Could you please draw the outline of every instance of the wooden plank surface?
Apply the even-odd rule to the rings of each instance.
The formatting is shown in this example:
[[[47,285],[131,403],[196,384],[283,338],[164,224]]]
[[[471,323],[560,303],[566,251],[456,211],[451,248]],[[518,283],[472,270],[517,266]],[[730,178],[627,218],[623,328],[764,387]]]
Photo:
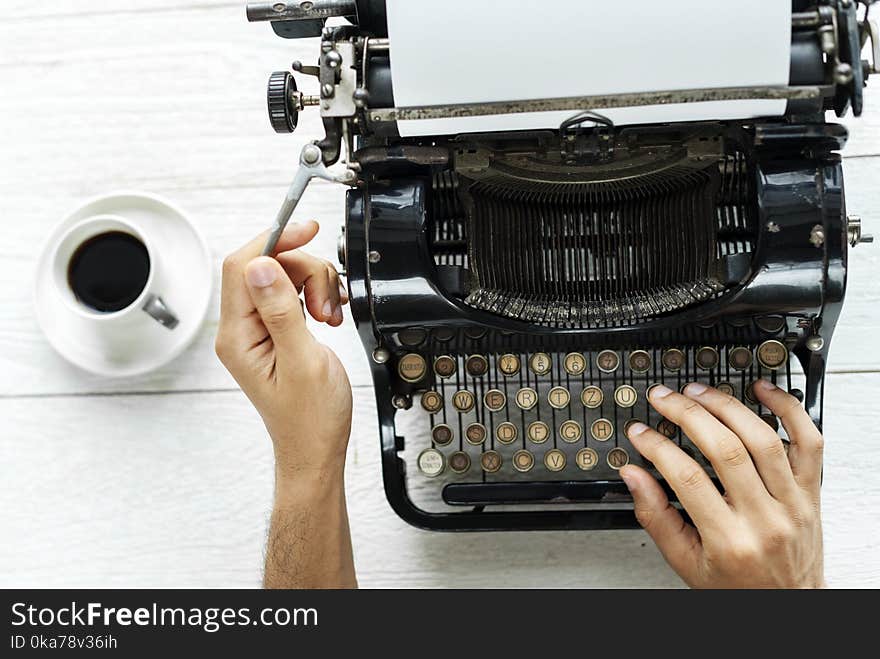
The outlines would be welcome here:
[[[162,194],[186,209],[209,240],[218,274],[221,257],[264,228],[276,212],[302,145],[320,134],[318,117],[307,113],[296,136],[274,136],[265,117],[264,87],[269,71],[286,68],[293,59],[314,60],[318,50],[315,41],[283,41],[266,25],[246,24],[243,0],[131,0],[123,5],[87,0],[57,0],[51,4],[6,0],[0,31],[0,392],[0,516],[7,541],[0,544],[0,586],[252,586],[258,583],[271,486],[270,453],[257,417],[212,354],[218,307],[214,304],[200,336],[188,352],[159,373],[121,381],[105,381],[71,368],[48,347],[33,318],[31,292],[37,253],[50,228],[84,198],[118,189],[141,189]],[[357,407],[348,478],[358,565],[364,586],[669,586],[679,584],[642,533],[438,535],[410,529],[390,511],[381,488],[373,400],[365,358],[351,323],[339,330],[315,329],[344,358],[356,387]],[[873,411],[880,378],[880,357],[874,348],[880,301],[880,251],[862,247],[853,253],[848,300],[832,352],[828,408],[829,463],[826,478],[826,536],[832,584],[849,586],[880,585],[877,562],[880,491]],[[853,132],[845,162],[850,210],[880,234],[880,92],[876,84],[867,92],[865,117],[844,120]],[[342,219],[344,189],[320,183],[306,196],[299,217],[318,217],[323,226],[314,251],[333,261],[337,228]]]
[[[0,586],[258,586],[262,552],[271,500],[271,447],[257,415],[239,392],[2,399],[0,406],[4,427],[0,442],[2,520],[6,542],[0,543]],[[347,476],[349,506],[361,584],[374,587],[518,586],[527,587],[663,587],[680,585],[642,531],[586,533],[438,534],[415,530],[398,519],[385,501],[381,482],[373,397],[370,389],[358,388]],[[880,454],[877,450],[874,406],[880,375],[833,375],[828,382],[829,401],[828,440],[824,501],[828,575],[832,585],[843,587],[880,587],[880,528],[876,523],[880,510]]]

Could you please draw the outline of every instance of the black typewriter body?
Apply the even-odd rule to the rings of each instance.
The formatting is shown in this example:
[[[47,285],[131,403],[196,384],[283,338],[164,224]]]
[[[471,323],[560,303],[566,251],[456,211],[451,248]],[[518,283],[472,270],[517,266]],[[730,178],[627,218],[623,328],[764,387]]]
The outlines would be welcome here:
[[[490,506],[563,502],[611,503],[626,492],[609,461],[613,450],[623,448],[627,460],[639,461],[624,435],[625,424],[633,418],[657,427],[662,421],[646,402],[647,387],[658,382],[677,389],[692,381],[730,384],[735,394],[760,413],[767,413],[746,398],[751,381],[766,376],[792,390],[790,362],[766,368],[754,353],[767,342],[780,342],[807,373],[804,403],[816,423],[821,423],[823,381],[828,348],[845,292],[847,237],[839,148],[846,132],[835,126],[816,127],[759,125],[736,129],[738,143],[692,182],[689,170],[660,180],[653,196],[631,198],[600,183],[587,192],[565,183],[558,191],[535,192],[536,201],[522,204],[516,220],[467,198],[461,188],[477,184],[458,180],[452,168],[434,174],[414,169],[349,193],[346,224],[347,264],[354,314],[371,360],[379,410],[386,491],[395,510],[412,524],[432,528],[601,528],[634,525],[632,510],[492,512]],[[398,456],[407,441],[395,430],[395,415],[429,393],[437,392],[444,406],[434,414],[422,409],[429,431],[442,424],[452,428],[452,439],[431,442],[447,464],[454,453],[467,454],[471,465],[442,488],[443,500],[469,511],[431,514],[416,509],[407,497],[407,467]],[[498,287],[492,300],[483,302],[473,290],[473,268]],[[519,479],[512,457],[519,450],[533,453],[532,480]],[[632,292],[647,281],[657,287],[651,294],[666,297],[665,310]],[[501,478],[484,471],[479,460],[493,450],[502,458]],[[613,396],[621,385],[635,388],[637,399],[633,407],[618,406]],[[538,392],[538,403],[528,411],[517,404],[516,393],[524,388]],[[529,424],[544,419],[551,436],[537,443],[528,436]],[[554,473],[543,462],[549,450],[562,450],[566,467]],[[547,395],[556,386],[568,390],[570,399],[561,410],[552,406]],[[602,371],[596,358],[607,349],[617,354],[620,363],[610,372]],[[752,358],[744,370],[732,367],[729,352],[744,347]],[[561,424],[570,419],[580,424],[579,439],[569,442],[560,435]],[[502,186],[481,193],[517,199],[531,192]],[[585,472],[578,465],[578,450],[595,450],[597,464]],[[490,390],[504,393],[504,408],[492,413],[484,402]],[[514,355],[520,362],[517,372],[507,376],[498,369],[503,355]],[[591,385],[602,389],[602,402],[595,409],[580,396]],[[597,439],[589,429],[602,418],[611,422],[612,436]],[[680,349],[685,359],[675,371],[664,366],[663,354]],[[446,378],[438,374],[434,363],[445,356],[455,361],[454,373]],[[499,441],[498,425],[513,422],[517,437],[511,443]],[[695,362],[698,350],[717,355],[717,364],[705,370]],[[663,210],[676,203],[694,211],[678,222]],[[537,307],[530,320],[522,320],[521,299],[529,295]],[[523,245],[542,258],[516,269]],[[466,436],[471,423],[485,427],[485,439],[475,443]],[[633,369],[629,360],[636,351],[647,353],[651,364]],[[722,143],[728,126],[695,126],[699,133],[709,130]],[[548,354],[550,371],[531,367],[534,354]],[[583,354],[585,368],[566,369],[565,357]],[[493,220],[529,224],[492,233]],[[458,391],[472,392],[474,401],[456,408],[454,398]],[[704,244],[703,262],[689,262],[699,243]],[[571,205],[580,210],[554,214],[549,208]],[[597,307],[576,306],[593,293]],[[689,445],[678,429],[668,430],[678,442]],[[804,159],[803,148],[813,139],[813,154]],[[612,295],[619,310],[603,312]],[[819,350],[808,348],[809,339],[823,342]],[[809,238],[822,232],[823,244]]]
[[[358,179],[348,194],[340,257],[348,276],[352,312],[371,365],[377,403],[385,491],[392,508],[411,525],[434,530],[520,530],[637,528],[631,502],[617,471],[629,462],[650,468],[626,440],[626,425],[637,419],[661,431],[713,471],[687,437],[648,405],[646,391],[656,383],[678,389],[695,380],[721,388],[742,401],[786,437],[778,421],[751,395],[750,384],[765,377],[798,396],[818,427],[822,426],[824,377],[830,345],[846,292],[848,249],[864,239],[857,224],[847,216],[840,154],[848,135],[842,126],[825,122],[825,110],[861,112],[861,90],[871,68],[858,57],[866,35],[854,2],[793,2],[792,89],[818,88],[814,97],[791,96],[786,116],[738,121],[616,127],[595,112],[583,112],[556,130],[401,138],[379,109],[394,107],[382,21],[383,2],[344,3],[354,25],[323,32],[322,66],[312,74],[329,76],[323,63],[339,41],[353,40],[360,95],[354,126],[325,115],[326,138],[318,143],[326,166],[334,163],[348,138]],[[289,15],[272,23],[283,36],[306,36],[322,28],[325,17]],[[821,42],[827,25],[835,29],[835,60]],[[860,73],[844,81],[840,63]]]

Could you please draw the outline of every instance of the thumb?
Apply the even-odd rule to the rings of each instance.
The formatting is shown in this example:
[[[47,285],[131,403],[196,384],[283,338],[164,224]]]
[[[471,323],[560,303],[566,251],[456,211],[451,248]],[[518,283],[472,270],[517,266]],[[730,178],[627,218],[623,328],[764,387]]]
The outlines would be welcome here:
[[[277,350],[284,352],[294,352],[301,348],[304,340],[312,338],[306,327],[301,303],[296,289],[282,267],[275,259],[267,257],[258,257],[250,262],[245,271],[246,284],[253,303]]]
[[[621,469],[620,474],[629,489],[633,499],[636,518],[655,543],[671,567],[690,585],[694,585],[702,549],[699,535],[695,528],[686,522],[678,510],[671,505],[665,492],[655,478],[642,468],[632,465],[627,465]]]

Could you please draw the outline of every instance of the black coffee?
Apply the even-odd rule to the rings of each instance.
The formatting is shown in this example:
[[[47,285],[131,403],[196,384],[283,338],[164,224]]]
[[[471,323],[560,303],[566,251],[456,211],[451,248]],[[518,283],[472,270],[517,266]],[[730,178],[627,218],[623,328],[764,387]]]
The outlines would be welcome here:
[[[92,309],[103,312],[115,312],[130,306],[139,296],[146,286],[150,272],[150,259],[145,245],[136,237],[120,231],[112,231],[95,236],[82,244],[72,256],[68,270],[68,283],[78,300]]]

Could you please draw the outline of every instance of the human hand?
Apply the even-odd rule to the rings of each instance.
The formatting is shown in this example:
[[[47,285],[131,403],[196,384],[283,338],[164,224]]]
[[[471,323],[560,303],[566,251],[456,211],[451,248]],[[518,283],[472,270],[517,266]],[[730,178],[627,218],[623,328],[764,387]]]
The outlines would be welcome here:
[[[299,250],[318,233],[318,223],[290,224],[279,242],[275,258],[258,257],[269,234],[263,234],[226,258],[223,267],[221,316],[216,342],[216,353],[261,415],[274,444],[277,476],[281,478],[304,473],[341,475],[351,426],[352,408],[351,388],[344,368],[335,354],[315,339],[307,328],[299,292],[304,293],[306,307],[313,318],[335,327],[343,323],[342,306],[349,301],[333,265]]]
[[[649,401],[662,416],[679,425],[710,462],[725,490],[723,497],[704,470],[672,441],[644,424],[634,424],[629,431],[630,442],[663,475],[696,525],[687,524],[652,475],[640,467],[628,465],[620,471],[633,496],[636,516],[669,563],[690,587],[705,588],[807,588],[824,586],[823,545],[820,511],[820,486],[822,466],[823,438],[797,399],[763,379],[754,385],[754,392],[764,406],[781,419],[791,441],[788,457],[778,434],[739,401],[715,389],[696,383],[687,386],[684,396],[661,386],[652,388]]]

